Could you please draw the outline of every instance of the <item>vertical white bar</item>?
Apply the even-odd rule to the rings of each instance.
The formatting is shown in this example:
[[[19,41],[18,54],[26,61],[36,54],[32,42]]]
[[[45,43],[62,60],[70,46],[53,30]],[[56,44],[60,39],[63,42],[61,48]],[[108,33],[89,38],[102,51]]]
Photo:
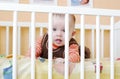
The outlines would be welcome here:
[[[6,57],[9,53],[9,26],[7,26],[6,29]]]
[[[17,79],[17,11],[14,11],[13,16],[13,74],[12,75],[13,79]]]
[[[52,35],[52,13],[49,13],[49,17],[48,20],[49,24],[48,29],[48,79],[52,79],[52,38],[53,40]]]
[[[21,51],[20,52],[21,46],[21,28],[22,27],[18,26],[18,55],[22,54],[20,53]]]
[[[104,58],[104,30],[102,28],[101,33],[101,58]]]
[[[94,57],[95,54],[94,51],[95,47],[94,49],[94,44],[95,40],[94,42],[94,37],[95,33],[93,28],[92,31],[92,39],[91,37],[92,41],[91,39],[92,43],[92,51],[91,49],[92,53],[92,57],[94,60],[95,55]]]
[[[31,26],[29,26],[29,46],[31,46]]]
[[[85,35],[84,33],[85,33],[84,18],[84,15],[81,15],[81,51],[80,49],[81,53],[81,62],[80,60],[81,66],[81,70],[82,74],[81,72],[81,78],[79,79],[84,79],[84,57],[85,59],[84,51],[85,47],[84,44],[85,40],[84,42],[85,38],[84,39]]]
[[[111,65],[110,70],[111,70],[110,72],[111,76],[110,74],[110,79],[114,79],[114,18],[115,17],[111,16],[111,22],[110,35],[110,67]]]
[[[96,79],[100,79],[100,16],[98,14],[96,17]]]
[[[40,36],[43,36],[43,27],[40,27]]]
[[[69,38],[69,14],[65,14],[65,74],[64,79],[69,79],[69,75],[68,77],[69,73],[68,75],[69,69],[69,65],[68,67],[69,63],[69,58],[68,60],[69,56],[69,40],[68,42]]]
[[[31,79],[35,79],[35,12],[32,12],[31,17]]]

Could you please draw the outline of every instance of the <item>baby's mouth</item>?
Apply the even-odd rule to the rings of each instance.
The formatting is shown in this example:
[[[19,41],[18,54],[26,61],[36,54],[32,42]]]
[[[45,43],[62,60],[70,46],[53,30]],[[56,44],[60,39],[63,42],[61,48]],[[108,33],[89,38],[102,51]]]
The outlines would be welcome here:
[[[61,39],[57,39],[55,40],[57,44],[59,44],[63,41]]]

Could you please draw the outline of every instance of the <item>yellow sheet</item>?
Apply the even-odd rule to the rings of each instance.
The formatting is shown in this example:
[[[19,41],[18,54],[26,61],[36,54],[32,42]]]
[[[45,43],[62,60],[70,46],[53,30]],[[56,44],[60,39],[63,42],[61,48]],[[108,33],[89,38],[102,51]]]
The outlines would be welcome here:
[[[30,71],[31,66],[29,65],[31,64],[30,60],[31,62],[30,58],[27,58],[23,56],[19,56],[18,59],[18,68],[17,66],[18,72],[18,79],[30,79],[31,69]],[[35,71],[36,71],[35,74],[36,74],[35,76],[36,78],[34,79],[48,79],[48,61],[46,60],[43,62],[41,62],[38,58],[36,61],[35,68],[36,66]],[[95,66],[95,60],[85,60],[85,79],[96,79]],[[105,59],[104,59],[99,62],[101,62],[101,66],[103,67],[100,74],[100,79],[110,79],[110,61]],[[71,72],[69,78],[72,79],[80,79],[80,63],[72,63]],[[11,63],[9,63],[13,60],[11,58],[7,58],[3,57],[5,58],[0,58],[0,79],[4,79],[3,76],[3,69],[9,67]],[[115,79],[120,79],[120,61],[115,61],[115,69],[114,73],[115,71],[114,75],[115,73]],[[56,70],[54,66],[54,62],[53,65],[53,79],[64,79],[64,75],[59,72],[59,70]]]

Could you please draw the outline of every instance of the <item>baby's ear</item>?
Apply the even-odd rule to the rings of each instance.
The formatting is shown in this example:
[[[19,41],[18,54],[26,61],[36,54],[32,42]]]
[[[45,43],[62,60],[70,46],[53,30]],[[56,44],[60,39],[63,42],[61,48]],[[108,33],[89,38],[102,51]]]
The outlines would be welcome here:
[[[76,31],[73,31],[72,34],[73,37],[76,33]]]

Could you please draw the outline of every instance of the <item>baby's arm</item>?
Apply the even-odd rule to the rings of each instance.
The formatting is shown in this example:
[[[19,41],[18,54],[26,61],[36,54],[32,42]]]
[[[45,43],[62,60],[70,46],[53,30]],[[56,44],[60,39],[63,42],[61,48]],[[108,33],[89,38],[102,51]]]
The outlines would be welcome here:
[[[82,0],[81,3],[83,5],[89,3],[89,0]]]
[[[80,60],[79,50],[79,46],[76,44],[72,44],[71,46],[70,44],[69,51],[69,62],[70,60],[69,65],[69,76],[71,74],[75,66],[75,63],[73,62],[79,62]],[[53,66],[57,72],[61,73],[60,74],[64,75],[64,70],[65,62],[63,58],[58,58],[54,59],[54,61],[55,62]]]
[[[36,50],[35,56],[36,58],[40,56],[42,47],[41,48],[42,37],[39,37],[36,42],[35,47],[35,52]],[[26,55],[26,56],[31,57],[31,49],[30,47]]]
[[[56,71],[60,74],[64,75],[65,67],[65,62],[63,58],[58,58],[54,59],[54,65],[53,66]],[[75,66],[75,63],[69,62],[69,66],[68,64],[69,68],[69,76],[71,74]]]
[[[69,51],[69,61],[72,62],[79,62],[80,60],[79,50],[79,46],[76,44],[72,44],[71,46],[70,44]]]

